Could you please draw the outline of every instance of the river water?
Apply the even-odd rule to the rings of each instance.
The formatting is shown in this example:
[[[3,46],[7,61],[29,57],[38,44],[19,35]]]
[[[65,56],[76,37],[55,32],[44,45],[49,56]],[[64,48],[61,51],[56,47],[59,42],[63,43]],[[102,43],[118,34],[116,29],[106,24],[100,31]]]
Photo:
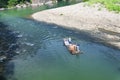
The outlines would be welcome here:
[[[31,9],[33,8],[23,9],[13,10],[1,11],[0,14],[0,22],[5,25],[7,25],[6,29],[7,29],[11,32],[7,33],[9,34],[13,33],[18,35],[14,35],[16,37],[12,37],[12,39],[15,38],[15,40],[14,44],[18,44],[18,47],[14,49],[14,52],[18,55],[16,55],[8,62],[7,63],[5,67],[5,72],[4,77],[8,80],[120,80],[120,51],[93,41],[93,39],[85,34],[84,32],[80,31],[80,32],[67,29],[65,29],[57,25],[49,24],[42,22],[38,22],[34,20],[27,18],[28,16],[34,12],[45,9],[42,6],[41,8],[37,8]],[[84,54],[76,55],[71,55],[64,45],[63,44],[63,38],[65,38],[66,37],[71,37],[73,42],[78,44],[80,45],[80,49],[83,53]],[[6,41],[12,40],[8,38],[13,35],[11,35],[5,38],[9,39]],[[13,46],[13,43],[9,44]]]

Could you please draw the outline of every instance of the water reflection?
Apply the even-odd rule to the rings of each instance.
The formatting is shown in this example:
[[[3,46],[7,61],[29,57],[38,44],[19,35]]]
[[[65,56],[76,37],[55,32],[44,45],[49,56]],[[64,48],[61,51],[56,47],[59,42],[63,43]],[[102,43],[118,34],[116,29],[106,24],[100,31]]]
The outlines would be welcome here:
[[[15,50],[19,47],[18,46],[17,42],[16,42],[18,37],[16,36],[19,34],[9,30],[7,25],[3,24],[5,23],[0,22],[0,80],[6,80],[6,77],[10,75],[13,75],[14,73],[14,63],[11,63],[9,62],[16,54]]]

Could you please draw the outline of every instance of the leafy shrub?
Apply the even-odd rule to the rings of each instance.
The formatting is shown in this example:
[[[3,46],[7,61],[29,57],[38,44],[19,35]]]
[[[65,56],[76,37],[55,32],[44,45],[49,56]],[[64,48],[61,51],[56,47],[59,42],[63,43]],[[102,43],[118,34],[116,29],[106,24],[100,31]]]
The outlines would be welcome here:
[[[120,12],[120,0],[82,0],[84,1],[88,1],[88,3],[92,4],[96,3],[100,3],[104,5],[105,5],[106,8],[113,11]]]
[[[8,6],[12,7],[13,6],[14,6],[18,3],[17,0],[9,0],[8,2]]]

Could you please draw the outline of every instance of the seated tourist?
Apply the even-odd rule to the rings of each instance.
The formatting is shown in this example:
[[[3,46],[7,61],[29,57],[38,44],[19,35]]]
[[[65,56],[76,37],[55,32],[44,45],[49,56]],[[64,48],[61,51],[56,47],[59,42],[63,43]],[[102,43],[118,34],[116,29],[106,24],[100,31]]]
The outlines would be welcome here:
[[[69,47],[68,47],[70,52],[72,53],[76,53],[76,45],[72,44],[70,44]]]

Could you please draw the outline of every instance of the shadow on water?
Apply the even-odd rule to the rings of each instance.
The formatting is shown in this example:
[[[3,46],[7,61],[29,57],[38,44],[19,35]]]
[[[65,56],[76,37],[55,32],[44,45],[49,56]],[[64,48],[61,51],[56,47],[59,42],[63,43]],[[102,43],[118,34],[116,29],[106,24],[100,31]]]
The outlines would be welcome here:
[[[73,36],[83,40],[88,41],[95,42],[95,38],[89,35],[91,34],[87,33],[86,32],[88,31],[84,31],[80,30],[82,31],[72,28],[66,28],[68,27],[58,25],[53,23],[53,24],[51,23],[47,23],[43,21],[39,21],[41,22],[35,20],[26,18],[22,18],[22,19],[34,22],[36,25],[40,25],[43,24],[41,25],[50,29],[51,30],[55,30],[52,32],[55,32],[56,31],[59,35],[61,32],[65,34],[66,35],[62,36],[63,38],[67,36],[69,36],[67,37]],[[71,38],[74,39],[73,37]],[[49,26],[49,27],[48,28],[48,26]]]
[[[7,80],[4,76],[0,76],[0,80]]]
[[[6,28],[9,27],[2,22],[0,22],[0,80],[7,80],[8,75],[9,76],[12,76],[14,73],[14,63],[11,63],[10,60],[16,55],[15,51],[18,47],[18,46],[17,42],[16,44],[17,38],[18,33],[16,33]],[[3,60],[3,55],[5,57]]]
[[[51,30],[55,30],[59,35],[62,31],[62,33],[67,34],[62,36],[63,38],[67,36],[69,37],[74,36],[74,38],[72,37],[73,40],[76,40],[75,37],[79,38],[78,39],[93,43],[95,43],[101,45],[106,46],[110,48],[112,48],[116,50],[120,50],[120,49],[114,46],[109,44],[110,43],[106,43],[104,40],[94,37],[95,36],[90,36],[92,35],[88,33],[91,31],[88,30],[84,31],[86,30],[82,31],[84,30],[78,30],[75,28],[70,28],[63,26],[57,25],[53,23],[47,23],[43,21],[40,22],[29,18],[22,18],[22,19],[30,21],[35,23],[37,25],[35,26],[40,25],[45,27],[48,26],[50,27],[46,27],[50,29],[51,27]],[[114,41],[113,39],[112,43]],[[79,43],[78,45],[80,45]]]

